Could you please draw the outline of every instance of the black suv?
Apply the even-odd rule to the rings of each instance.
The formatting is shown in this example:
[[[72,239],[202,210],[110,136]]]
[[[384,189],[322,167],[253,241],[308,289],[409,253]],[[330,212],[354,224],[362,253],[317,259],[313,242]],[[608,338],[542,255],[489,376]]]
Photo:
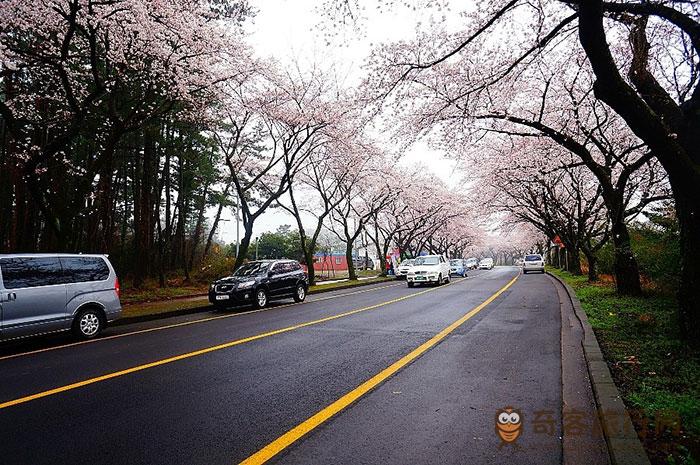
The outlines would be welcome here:
[[[231,276],[220,279],[211,284],[209,291],[209,301],[217,307],[225,307],[252,303],[255,308],[264,308],[271,299],[293,297],[296,302],[301,302],[305,299],[308,288],[308,279],[299,262],[294,260],[259,260],[246,263],[237,269]]]

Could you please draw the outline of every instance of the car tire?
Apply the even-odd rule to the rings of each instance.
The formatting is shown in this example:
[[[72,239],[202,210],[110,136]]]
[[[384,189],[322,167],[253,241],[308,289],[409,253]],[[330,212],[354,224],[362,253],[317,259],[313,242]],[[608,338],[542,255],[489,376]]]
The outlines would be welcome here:
[[[269,298],[267,293],[264,288],[259,288],[256,292],[253,301],[253,306],[258,309],[261,309],[267,306]]]
[[[449,284],[450,282],[450,277],[451,276],[447,275],[444,282],[445,284]]]
[[[443,284],[443,279],[442,274],[439,274],[436,282],[436,286],[439,286]]]
[[[407,282],[407,286],[410,288],[413,288],[414,287],[414,283],[412,282]]]
[[[77,313],[72,325],[72,333],[78,338],[84,340],[94,339],[100,334],[106,325],[103,313],[99,309],[92,307],[88,307]]]
[[[302,302],[305,300],[306,294],[306,287],[302,284],[298,284],[295,290],[294,296],[294,301],[298,303]]]

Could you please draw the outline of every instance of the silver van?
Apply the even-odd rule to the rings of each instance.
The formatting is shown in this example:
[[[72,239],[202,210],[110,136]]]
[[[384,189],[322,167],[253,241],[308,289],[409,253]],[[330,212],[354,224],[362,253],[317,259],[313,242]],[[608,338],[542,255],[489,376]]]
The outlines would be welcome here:
[[[16,339],[28,336],[71,330],[77,338],[88,339],[97,337],[107,324],[120,316],[121,311],[119,282],[114,269],[105,255],[45,254],[0,254],[0,340]]]

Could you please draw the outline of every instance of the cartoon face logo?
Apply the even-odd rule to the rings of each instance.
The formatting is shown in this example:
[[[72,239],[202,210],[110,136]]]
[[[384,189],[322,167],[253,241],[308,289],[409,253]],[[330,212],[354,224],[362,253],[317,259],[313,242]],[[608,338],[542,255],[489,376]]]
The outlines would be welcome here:
[[[520,410],[517,410],[512,407],[505,407],[505,408],[497,410],[495,420],[495,431],[502,441],[500,445],[514,443],[519,436],[521,436],[523,423],[522,424],[523,416]]]

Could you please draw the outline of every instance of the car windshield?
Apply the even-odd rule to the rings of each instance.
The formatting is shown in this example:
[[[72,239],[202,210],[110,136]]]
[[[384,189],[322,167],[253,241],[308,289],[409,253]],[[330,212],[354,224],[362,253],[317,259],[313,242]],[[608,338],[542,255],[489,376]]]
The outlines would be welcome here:
[[[416,259],[415,264],[418,265],[438,265],[439,263],[439,258],[434,256],[432,257],[421,257]]]
[[[525,261],[541,261],[542,259],[543,258],[539,255],[528,255],[525,257]]]
[[[243,277],[256,275],[265,272],[269,267],[269,263],[265,262],[250,262],[243,265],[234,272],[232,276],[241,276]]]
[[[458,259],[454,259],[450,261],[450,264],[456,266],[462,265],[462,261]]]
[[[412,266],[414,264],[414,260],[410,259],[408,260],[406,260],[400,263],[400,266]]]
[[[492,262],[492,259],[490,258],[485,258],[481,260],[481,263],[487,263]]]

